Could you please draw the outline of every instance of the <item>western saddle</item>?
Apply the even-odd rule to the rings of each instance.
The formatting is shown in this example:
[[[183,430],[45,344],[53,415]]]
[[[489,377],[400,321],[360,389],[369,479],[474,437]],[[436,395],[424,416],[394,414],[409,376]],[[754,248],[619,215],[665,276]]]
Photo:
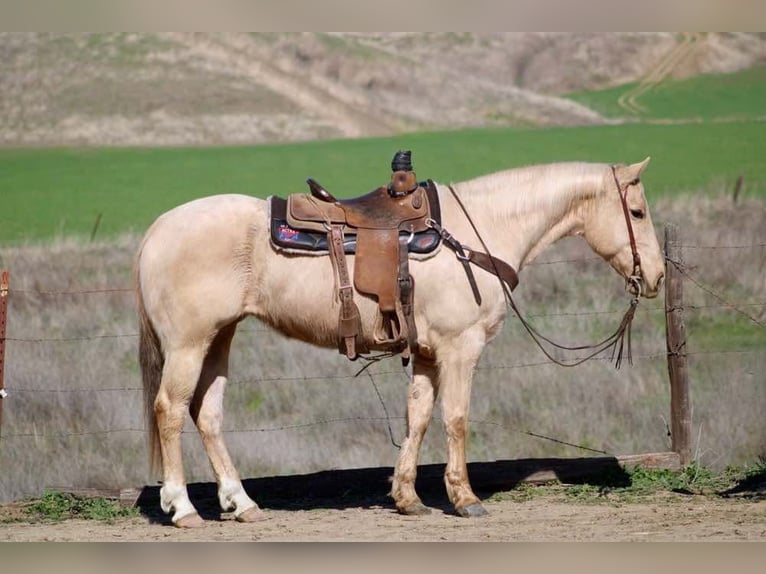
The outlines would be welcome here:
[[[282,248],[328,252],[336,275],[340,305],[338,336],[339,351],[352,360],[370,351],[363,337],[359,311],[354,299],[354,286],[358,292],[377,298],[379,310],[373,334],[374,348],[401,354],[403,363],[407,364],[417,341],[413,310],[414,281],[409,272],[409,252],[427,253],[437,248],[442,238],[432,225],[440,223],[440,212],[437,192],[433,182],[418,183],[411,165],[411,151],[399,151],[393,157],[391,182],[355,199],[338,200],[314,179],[307,179],[310,194],[293,194],[284,199],[271,196],[270,201],[272,242]],[[346,253],[355,253],[353,286],[350,279],[346,261]]]

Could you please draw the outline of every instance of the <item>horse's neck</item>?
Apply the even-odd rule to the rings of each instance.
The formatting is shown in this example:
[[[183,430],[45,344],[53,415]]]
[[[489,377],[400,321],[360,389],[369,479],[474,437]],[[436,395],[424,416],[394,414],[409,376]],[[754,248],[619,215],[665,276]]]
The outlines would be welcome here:
[[[486,240],[491,251],[519,270],[559,239],[582,231],[583,212],[589,199],[597,193],[604,174],[597,169],[576,164],[563,164],[556,166],[511,170],[460,184],[456,189],[482,236]]]

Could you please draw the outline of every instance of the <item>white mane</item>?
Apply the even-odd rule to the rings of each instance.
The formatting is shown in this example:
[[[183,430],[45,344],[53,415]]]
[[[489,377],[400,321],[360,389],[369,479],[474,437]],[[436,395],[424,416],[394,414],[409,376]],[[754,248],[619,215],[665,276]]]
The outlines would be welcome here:
[[[541,210],[546,211],[562,212],[570,207],[573,200],[591,197],[598,193],[602,186],[606,164],[579,162],[562,162],[550,164],[529,166],[502,171],[458,183],[454,187],[461,197],[472,204],[495,211],[500,210],[507,216],[517,216]]]

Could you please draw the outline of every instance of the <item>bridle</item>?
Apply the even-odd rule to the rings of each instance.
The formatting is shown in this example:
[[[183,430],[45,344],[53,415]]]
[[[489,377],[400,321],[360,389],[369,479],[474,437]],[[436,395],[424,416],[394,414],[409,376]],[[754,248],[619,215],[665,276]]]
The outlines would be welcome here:
[[[642,294],[643,275],[641,267],[641,260],[637,248],[633,227],[627,202],[627,194],[629,186],[637,184],[637,180],[631,181],[625,184],[624,188],[620,186],[616,173],[616,166],[612,164],[611,169],[613,177],[620,199],[625,219],[632,253],[633,263],[633,267],[631,275],[626,278],[627,286],[635,298]]]
[[[616,173],[616,165],[610,165],[612,174],[621,202],[628,232],[633,261],[632,273],[626,278],[626,285],[632,295],[630,304],[615,332],[601,341],[592,345],[569,346],[560,344],[543,335],[523,317],[514,300],[511,293],[518,283],[517,273],[511,266],[491,254],[463,203],[452,185],[447,186],[455,200],[463,212],[484,249],[483,253],[463,245],[448,232],[437,224],[432,225],[440,234],[445,243],[455,252],[458,259],[463,265],[474,293],[477,304],[481,305],[481,299],[469,263],[474,264],[497,276],[506,301],[542,352],[553,362],[561,366],[573,367],[580,364],[611,348],[615,366],[619,369],[624,353],[631,364],[631,326],[642,290],[643,278],[641,264],[627,202],[627,192],[630,185],[635,185],[635,181],[628,182],[624,188],[620,186]],[[560,350],[571,351],[588,351],[587,355],[568,362],[563,361],[553,356],[544,346],[543,341]]]

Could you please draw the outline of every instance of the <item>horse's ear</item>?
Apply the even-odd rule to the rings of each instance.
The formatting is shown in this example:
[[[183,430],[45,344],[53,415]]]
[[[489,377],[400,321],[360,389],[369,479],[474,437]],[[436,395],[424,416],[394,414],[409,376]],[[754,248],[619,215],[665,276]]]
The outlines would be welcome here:
[[[641,174],[649,163],[651,157],[648,157],[641,162],[626,166],[618,166],[617,173],[618,178],[621,183],[626,183],[637,182],[640,178]]]
[[[636,170],[636,178],[640,178],[641,174],[649,163],[651,158],[649,156],[641,162],[630,166],[630,170]]]

